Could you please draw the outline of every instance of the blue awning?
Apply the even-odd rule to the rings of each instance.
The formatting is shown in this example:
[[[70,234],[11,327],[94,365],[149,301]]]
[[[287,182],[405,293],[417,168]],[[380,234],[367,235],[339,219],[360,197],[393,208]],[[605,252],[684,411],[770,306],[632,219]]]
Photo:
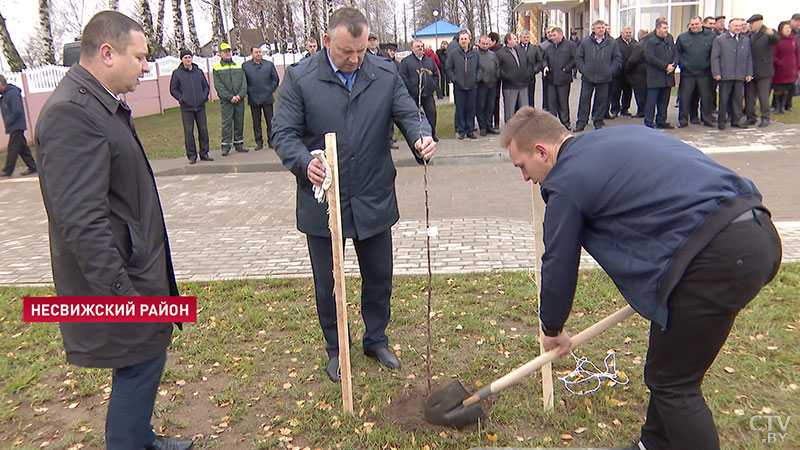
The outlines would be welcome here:
[[[440,20],[417,31],[414,35],[416,37],[451,36],[457,34],[461,29],[461,28],[443,20]]]

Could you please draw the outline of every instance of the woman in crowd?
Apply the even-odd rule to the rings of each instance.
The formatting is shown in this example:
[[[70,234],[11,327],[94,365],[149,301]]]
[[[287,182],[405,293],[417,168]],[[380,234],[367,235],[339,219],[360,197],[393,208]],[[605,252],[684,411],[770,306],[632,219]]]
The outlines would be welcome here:
[[[800,70],[800,49],[797,36],[792,32],[790,22],[788,21],[782,21],[778,28],[780,34],[781,40],[778,44],[773,47],[774,65],[774,69],[775,73],[772,80],[773,95],[775,99],[776,114],[783,114],[790,95],[795,85],[798,81],[798,70]]]

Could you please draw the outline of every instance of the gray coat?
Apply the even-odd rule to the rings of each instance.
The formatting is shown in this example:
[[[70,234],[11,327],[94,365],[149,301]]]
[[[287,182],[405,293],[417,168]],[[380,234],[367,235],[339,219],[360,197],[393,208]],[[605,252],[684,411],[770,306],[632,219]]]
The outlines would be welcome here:
[[[481,83],[489,87],[495,86],[500,77],[499,67],[497,57],[495,53],[489,50],[478,49],[479,59],[482,71]]]
[[[273,95],[279,84],[279,77],[276,69],[273,63],[267,60],[262,60],[260,64],[256,64],[252,58],[244,62],[242,65],[247,82],[247,97],[249,105],[262,105],[273,104],[274,100]]]
[[[603,83],[610,82],[615,75],[622,69],[622,55],[617,45],[616,40],[606,34],[603,40],[599,43],[595,40],[593,32],[579,44],[577,51],[575,60],[578,68],[582,75],[582,79],[592,83]]]
[[[482,68],[479,62],[479,55],[477,50],[470,48],[466,53],[459,46],[458,49],[452,52],[448,52],[446,64],[446,71],[448,79],[452,82],[455,88],[466,90],[472,90],[477,88],[477,83],[482,77]]]
[[[753,64],[750,41],[747,37],[742,37],[737,41],[728,31],[716,37],[712,45],[711,58],[711,72],[713,77],[720,76],[722,80],[745,80],[746,76],[753,76]]]
[[[411,147],[420,136],[420,125],[417,106],[410,96],[393,63],[387,59],[367,55],[357,73],[352,92],[348,90],[333,70],[328,58],[327,50],[323,49],[311,58],[305,59],[288,68],[279,92],[273,124],[273,142],[284,165],[297,177],[297,222],[299,231],[314,236],[329,236],[327,204],[317,202],[313,195],[312,184],[307,177],[307,168],[312,158],[309,152],[315,149],[325,149],[324,136],[330,132],[336,133],[339,163],[342,227],[344,236],[364,240],[389,229],[399,218],[394,183],[396,172],[390,151],[390,139],[393,123],[397,124]],[[431,136],[431,130],[427,121],[422,120],[422,135]],[[422,162],[417,151],[411,150],[418,162]]]
[[[37,165],[41,189],[48,218],[53,277],[58,296],[157,296],[178,295],[162,211],[152,171],[133,125],[130,109],[108,93],[96,78],[80,65],[74,65],[46,102],[36,125]],[[61,323],[61,330],[68,362],[82,366],[117,368],[137,364],[162,354],[171,341],[172,323]]]

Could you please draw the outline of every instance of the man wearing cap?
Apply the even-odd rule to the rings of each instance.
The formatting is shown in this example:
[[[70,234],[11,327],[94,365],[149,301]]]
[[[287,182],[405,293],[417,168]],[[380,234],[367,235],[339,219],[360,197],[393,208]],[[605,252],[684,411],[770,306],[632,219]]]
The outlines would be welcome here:
[[[339,382],[339,345],[333,281],[332,243],[328,225],[327,205],[317,201],[312,186],[321,186],[328,174],[322,162],[311,155],[310,150],[325,148],[325,133],[336,132],[339,174],[339,192],[342,217],[342,238],[351,238],[357,255],[361,277],[361,315],[366,325],[361,344],[365,355],[392,369],[400,369],[400,361],[390,348],[386,329],[390,320],[392,285],[392,227],[399,218],[394,180],[396,172],[389,147],[388,134],[394,123],[400,128],[417,162],[421,164],[432,157],[436,147],[427,121],[418,122],[418,111],[393,64],[386,59],[366,56],[369,29],[366,18],[358,9],[343,6],[331,14],[324,40],[324,48],[319,55],[288,67],[278,94],[273,140],[282,164],[296,176],[297,226],[306,236],[313,274],[318,317],[326,343],[328,361],[325,371],[332,381]]]
[[[231,46],[223,41],[219,46],[221,60],[213,69],[214,84],[220,99],[221,111],[221,148],[223,156],[228,156],[232,145],[237,152],[248,152],[243,146],[244,97],[247,93],[247,82],[245,73],[240,65],[232,59]]]
[[[378,39],[376,35],[370,32],[367,43],[367,53],[376,56],[383,57],[387,56],[378,48]]]
[[[384,44],[384,50],[386,53],[388,58],[395,63],[395,65],[399,72],[400,66],[400,62],[396,60],[396,55],[398,48],[397,44],[393,43]]]
[[[725,24],[726,16],[722,15],[714,17],[715,23],[714,30],[718,36],[722,34],[727,31],[725,28]]]
[[[755,14],[748,19],[753,65],[753,80],[745,85],[745,107],[748,125],[753,125],[757,122],[756,109],[756,97],[760,105],[761,115],[759,127],[765,127],[769,125],[770,119],[770,90],[774,73],[773,60],[773,47],[780,42],[780,36],[774,30],[763,25],[763,15]]]
[[[273,95],[279,84],[279,79],[277,71],[274,65],[271,61],[263,59],[261,48],[254,45],[251,49],[252,58],[244,63],[242,67],[246,77],[248,102],[251,110],[254,136],[256,144],[255,151],[262,150],[264,141],[261,124],[262,111],[266,122],[268,146],[272,147],[271,137],[272,133],[273,103]]]
[[[181,64],[173,71],[170,82],[170,95],[179,101],[184,132],[186,153],[190,164],[196,164],[198,155],[194,137],[194,125],[197,125],[200,150],[200,159],[206,161],[214,161],[209,154],[209,141],[205,105],[209,97],[209,85],[205,75],[192,61],[193,57],[190,51],[186,49],[181,49]]]

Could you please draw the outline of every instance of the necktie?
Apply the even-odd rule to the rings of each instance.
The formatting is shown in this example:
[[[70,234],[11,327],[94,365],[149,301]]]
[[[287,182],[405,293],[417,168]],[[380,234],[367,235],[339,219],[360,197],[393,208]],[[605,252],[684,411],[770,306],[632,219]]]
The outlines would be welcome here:
[[[516,47],[512,47],[511,50],[513,56],[518,66],[520,66],[520,63]]]
[[[355,75],[355,72],[345,73],[341,71],[337,72],[344,78],[344,82],[346,87],[351,92],[354,84]]]

